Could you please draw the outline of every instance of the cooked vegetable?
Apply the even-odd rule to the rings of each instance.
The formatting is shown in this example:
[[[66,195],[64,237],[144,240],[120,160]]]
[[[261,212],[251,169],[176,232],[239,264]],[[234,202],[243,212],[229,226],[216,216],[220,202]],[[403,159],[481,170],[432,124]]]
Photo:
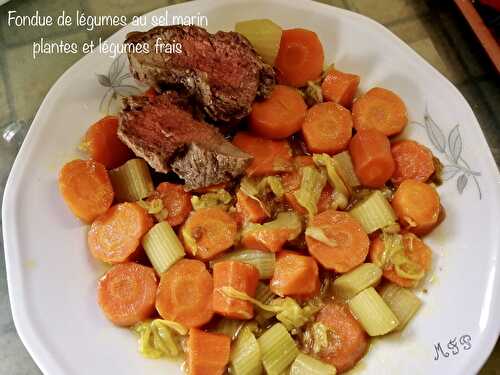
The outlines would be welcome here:
[[[328,101],[332,101],[346,108],[350,108],[352,104],[354,96],[358,87],[360,80],[360,76],[354,74],[346,73],[334,69],[330,69],[326,74],[321,86],[324,99]]]
[[[326,183],[326,175],[323,171],[319,171],[313,166],[306,166],[301,168],[300,172],[301,176],[301,181],[300,188],[294,194],[297,201],[300,205],[306,209],[310,217],[314,216],[318,210],[317,206],[322,192]]]
[[[121,263],[135,258],[138,254],[141,239],[149,230],[153,225],[153,220],[142,207],[135,203],[121,203],[112,207],[104,214],[98,217],[92,224],[87,237],[88,247],[91,253],[95,258],[107,263]]]
[[[333,283],[333,290],[334,296],[344,300],[351,298],[363,290],[369,287],[374,286],[379,282],[382,276],[382,271],[379,267],[372,263],[364,263],[351,271],[335,279]]]
[[[351,195],[351,191],[348,185],[346,184],[337,171],[336,163],[333,158],[325,154],[314,154],[313,157],[315,164],[321,167],[325,167],[330,185],[334,188],[337,193],[344,195],[348,200]]]
[[[156,271],[160,275],[171,267],[175,263],[185,255],[184,249],[180,241],[170,225],[166,222],[161,222],[152,227],[142,240],[142,245],[151,263]]]
[[[229,337],[233,340],[238,336],[242,328],[245,323],[240,320],[231,319],[227,318],[223,318],[219,320],[214,332],[223,334]]]
[[[276,319],[282,323],[289,331],[299,328],[305,325],[318,310],[319,312],[319,307],[306,305],[303,309],[293,298],[288,297],[286,298],[282,298],[276,299],[271,302],[271,306],[275,306],[279,307],[281,311],[276,314]]]
[[[292,365],[290,369],[289,375],[336,375],[336,370],[334,366],[326,364],[317,359],[305,354],[300,353],[295,360]]]
[[[391,136],[400,133],[404,128],[408,121],[406,106],[399,96],[387,89],[377,87],[370,90],[356,100],[353,105],[352,110],[355,130],[375,129],[381,132],[387,136]]]
[[[250,224],[243,230],[241,242],[243,246],[254,249],[265,250],[273,252],[279,251],[285,243],[298,237],[302,231],[302,224],[299,216],[293,212],[283,212],[278,214],[275,220],[273,221],[262,224]]]
[[[215,191],[206,193],[200,196],[195,196],[191,197],[191,203],[194,209],[197,210],[204,208],[208,208],[215,207],[219,206],[223,208],[227,208],[232,201],[232,197],[230,193],[223,189]]]
[[[222,375],[225,371],[226,367],[229,362],[230,352],[230,338],[225,335],[205,332],[196,328],[192,328],[189,333],[189,337],[187,341],[187,353],[188,375]]]
[[[317,35],[313,31],[297,28],[283,31],[278,55],[275,61],[275,66],[277,73],[279,83],[297,87],[301,87],[306,85],[308,81],[313,81],[319,78],[322,72],[324,61],[324,57],[323,48]]]
[[[250,302],[239,299],[232,298],[224,294],[220,289],[224,287],[230,287],[251,297],[254,297],[259,278],[259,272],[253,265],[235,261],[229,260],[215,263],[213,270],[214,287],[213,304],[213,308],[215,312],[223,316],[233,319],[247,320],[253,318],[253,306]]]
[[[255,50],[263,59],[268,65],[273,65],[279,50],[282,33],[281,27],[268,19],[254,19],[252,20],[236,22],[235,31],[245,36],[250,42]]]
[[[334,154],[342,151],[346,149],[352,136],[352,132],[353,124],[351,114],[347,109],[333,102],[324,102],[313,106],[307,112],[302,128],[302,134],[309,151],[315,153],[321,153]]]
[[[271,290],[268,285],[267,285],[259,281],[256,291],[255,299],[261,303],[261,304],[266,305],[270,303],[276,296]],[[254,320],[261,326],[266,326],[267,321],[275,315],[275,311],[267,311],[262,309],[258,306],[255,306],[256,312]]]
[[[246,193],[240,188],[236,194],[237,201],[236,206],[237,211],[242,214],[246,222],[261,223],[269,218],[269,214],[265,208],[264,204],[261,201]]]
[[[270,283],[270,287],[273,292],[281,297],[286,296],[302,296],[311,295],[318,292],[320,284],[319,277],[319,271],[318,266],[314,258],[302,255],[289,251],[282,251],[278,253],[275,271]]]
[[[357,132],[352,139],[349,145],[349,150],[353,161],[356,174],[364,186],[374,188],[378,188],[383,187],[393,174],[395,169],[395,164],[391,152],[389,139],[382,133],[375,129],[364,129]]]
[[[368,253],[369,241],[367,235],[359,223],[347,213],[333,210],[327,210],[320,214],[316,215],[310,223],[310,226],[321,229],[332,244],[327,244],[311,237],[306,234],[306,240],[308,249],[310,253],[321,265],[327,269],[342,273],[347,272],[359,265],[364,261]],[[330,246],[335,243],[337,246]]]
[[[181,224],[185,221],[192,209],[191,198],[191,194],[185,191],[181,185],[166,182],[162,182],[157,187],[155,191],[150,196],[147,201],[151,203],[159,200],[162,204],[162,208],[155,215],[158,221],[166,221],[172,226],[176,226]]]
[[[235,344],[231,351],[230,362],[231,374],[236,375],[261,375],[263,371],[260,348],[256,338],[252,332],[248,327],[244,327],[241,331]]]
[[[382,193],[378,190],[374,191],[364,199],[357,203],[348,213],[359,222],[367,233],[371,233],[377,230],[393,225],[396,221],[396,216],[391,206]]]
[[[126,145],[121,142],[117,135],[118,123],[118,118],[115,116],[106,116],[89,127],[83,139],[81,146],[85,152],[87,152],[90,158],[102,164],[108,169],[116,168],[123,164],[128,160],[132,158],[134,154],[132,152]]]
[[[249,264],[255,267],[259,272],[260,279],[269,279],[273,276],[275,268],[276,262],[276,255],[270,252],[258,250],[238,250],[236,251],[232,251],[226,254],[221,256],[214,259],[210,262],[210,267],[213,268],[216,263],[223,261],[227,261],[231,260]]]
[[[282,85],[276,85],[268,98],[262,101],[257,101],[252,104],[252,110],[249,117],[249,124],[252,131],[259,136],[272,139],[281,139],[286,138],[297,132],[301,129],[306,113],[307,107],[302,96],[297,89]]]
[[[147,163],[142,159],[131,159],[121,166],[108,172],[115,192],[115,199],[119,202],[134,202],[148,197],[154,190],[153,184]]]
[[[154,310],[155,297],[157,288],[157,280],[153,269],[134,263],[123,263],[112,267],[98,282],[97,292],[98,302],[106,317],[115,324],[121,326],[131,326],[150,317]]]
[[[97,217],[105,213],[112,204],[114,195],[113,188],[104,165],[95,161],[89,160],[74,160],[64,165],[60,172],[58,180],[59,189],[66,204],[75,216],[87,223],[91,222]]]
[[[319,227],[318,227],[308,226],[305,231],[305,235],[326,245],[332,247],[338,246],[338,243],[333,239],[328,238],[324,231]]]
[[[394,184],[398,185],[405,180],[411,179],[421,182],[426,182],[435,171],[433,156],[432,152],[426,147],[412,140],[402,140],[392,144],[391,150],[395,163],[395,170],[391,179]]]
[[[439,195],[434,187],[425,183],[413,180],[405,180],[400,184],[393,197],[392,206],[401,223],[406,229],[419,235],[424,235],[430,232],[437,226],[441,210],[440,199]]]
[[[415,294],[406,288],[402,288],[393,283],[386,285],[381,289],[380,294],[389,307],[398,318],[399,324],[396,329],[397,331],[402,330],[413,317],[421,306],[421,302],[419,298],[415,296]]]
[[[317,338],[311,343],[306,343],[306,347],[310,349],[313,353],[316,352],[321,360],[336,367],[337,371],[341,373],[345,372],[354,367],[367,351],[369,344],[369,339],[360,324],[351,313],[347,305],[341,303],[331,302],[324,307],[318,314],[316,318],[316,323],[312,326],[313,330],[308,336],[312,338]],[[313,351],[314,343],[317,347],[317,351]]]
[[[382,298],[373,287],[369,288],[365,289],[352,298],[348,303],[351,310],[366,331],[371,336],[375,336],[384,335],[395,329],[400,324],[397,318]]]
[[[336,171],[340,176],[345,184],[350,187],[356,187],[361,185],[361,184],[355,172],[351,157],[348,151],[344,151],[331,157]]]
[[[188,253],[202,260],[208,260],[213,258],[218,254],[228,249],[234,244],[237,233],[237,224],[233,217],[223,209],[219,207],[213,207],[211,208],[203,208],[191,213],[182,228],[181,235]]]
[[[162,274],[156,298],[156,309],[163,319],[175,321],[189,328],[202,326],[211,320],[213,313],[212,303],[213,287],[213,282],[212,277],[205,267],[204,263],[197,260],[185,259],[181,259],[168,270]]]
[[[177,335],[187,335],[187,329],[178,323],[159,319],[154,319],[141,322],[133,326],[133,331],[139,335],[139,351],[144,357],[156,359],[165,356],[173,358],[177,357],[183,352]]]
[[[245,132],[238,132],[233,139],[233,144],[245,152],[251,155],[253,159],[250,165],[246,170],[247,176],[264,176],[292,170],[292,152],[287,140],[271,140],[253,136]]]
[[[285,327],[280,323],[276,323],[257,339],[261,352],[263,365],[268,375],[281,375],[284,370],[288,368],[295,359],[299,353],[297,346]]]

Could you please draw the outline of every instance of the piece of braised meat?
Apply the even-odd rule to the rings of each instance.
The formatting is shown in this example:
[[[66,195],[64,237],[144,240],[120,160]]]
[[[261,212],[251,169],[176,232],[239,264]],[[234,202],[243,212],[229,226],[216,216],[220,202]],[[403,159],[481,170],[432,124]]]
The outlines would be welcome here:
[[[148,98],[144,96],[132,96],[124,99],[125,108],[121,111],[118,132],[118,136],[137,156],[145,159],[152,168],[159,172],[165,173],[172,170],[185,180],[186,189],[190,190],[227,181],[243,173],[250,162],[252,157],[234,146],[222,136],[214,126],[197,120],[193,117],[187,97],[173,91],[169,91],[154,98]]]
[[[263,62],[262,58],[256,53],[247,39],[238,33],[220,31],[215,34],[208,33],[205,29],[194,26],[181,26],[175,25],[156,27],[146,32],[135,32],[128,34],[125,44],[149,44],[149,53],[129,53],[130,69],[136,79],[160,91],[165,87],[182,87],[195,97],[196,101],[214,121],[234,122],[248,115],[255,97],[268,97],[275,83],[275,75],[272,67]],[[164,45],[170,43],[181,43],[182,53],[167,53],[157,51],[155,44]]]

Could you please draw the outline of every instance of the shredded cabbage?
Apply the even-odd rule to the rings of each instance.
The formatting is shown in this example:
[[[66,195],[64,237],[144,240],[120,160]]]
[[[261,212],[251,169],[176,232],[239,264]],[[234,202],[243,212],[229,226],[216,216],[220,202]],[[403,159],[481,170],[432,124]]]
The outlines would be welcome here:
[[[176,322],[158,319],[140,322],[132,328],[134,332],[138,334],[139,338],[138,342],[139,346],[139,351],[145,358],[159,358],[164,356],[171,357],[177,357],[181,352],[180,346],[177,335],[186,335],[188,331],[187,328]]]
[[[195,210],[200,210],[198,209],[220,206],[227,208],[232,201],[232,197],[230,193],[223,189],[219,189],[218,191],[212,192],[207,193],[200,196],[192,196],[191,201],[192,205]]]
[[[412,280],[419,280],[425,276],[425,272],[421,265],[413,261],[406,256],[402,235],[398,234],[393,234],[386,232],[382,232],[382,238],[384,245],[384,249],[379,259],[375,259],[374,263],[383,269],[393,266],[396,273],[400,277]]]
[[[318,227],[310,226],[306,228],[305,235],[314,239],[326,245],[333,247],[338,246],[338,243],[333,239],[329,239],[324,232],[320,227]]]
[[[343,180],[337,171],[335,167],[335,163],[334,159],[327,154],[323,153],[324,154],[313,154],[313,160],[315,164],[319,167],[325,167],[326,171],[330,185],[335,189],[335,191],[343,195],[348,199],[351,195],[351,192],[347,184]]]

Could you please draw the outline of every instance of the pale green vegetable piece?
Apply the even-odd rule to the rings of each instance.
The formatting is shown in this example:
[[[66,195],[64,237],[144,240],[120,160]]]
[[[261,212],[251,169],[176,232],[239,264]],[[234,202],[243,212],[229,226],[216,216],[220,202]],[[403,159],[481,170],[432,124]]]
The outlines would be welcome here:
[[[261,351],[263,365],[268,375],[281,375],[284,370],[288,368],[295,359],[299,353],[297,346],[293,339],[286,329],[284,325],[280,323],[277,323],[270,328],[257,340]]]
[[[337,171],[335,165],[334,159],[327,154],[323,153],[324,154],[313,154],[313,160],[316,165],[320,167],[325,167],[329,183],[337,192],[343,195],[348,199],[351,195],[350,189],[343,180]]]
[[[317,359],[303,353],[300,353],[295,360],[292,365],[290,369],[289,375],[336,375],[336,368]]]
[[[377,190],[373,192],[366,198],[355,205],[349,212],[353,217],[359,221],[365,231],[369,234],[379,229],[392,225],[396,222],[396,216],[390,204],[380,191]]]
[[[275,253],[265,251],[255,250],[238,250],[236,251],[232,251],[225,254],[210,261],[210,267],[212,268],[217,262],[231,260],[253,265],[258,270],[260,275],[260,279],[269,279],[273,276],[276,262],[276,257]]]
[[[352,312],[361,324],[367,333],[371,336],[378,336],[387,334],[396,328],[400,324],[397,318],[382,298],[372,286],[362,291],[349,300],[348,304]]]
[[[232,319],[224,318],[222,318],[217,324],[215,328],[215,332],[223,334],[229,337],[233,340],[238,336],[238,334],[244,323],[244,321]]]
[[[321,227],[318,227],[310,226],[306,228],[305,235],[320,242],[328,246],[334,247],[339,245],[338,244],[334,239],[329,239],[324,232]]]
[[[242,329],[231,351],[230,362],[231,373],[234,375],[259,375],[263,372],[260,347],[251,329],[245,326]]]
[[[356,187],[361,185],[361,184],[355,172],[351,157],[348,151],[344,151],[333,156],[332,157],[333,163],[337,172],[345,183],[352,188],[352,187]]]
[[[335,279],[333,283],[333,292],[334,296],[344,300],[346,300],[354,296],[366,288],[376,285],[380,281],[382,274],[382,270],[376,265],[372,263],[364,263],[347,273],[346,273]]]
[[[295,197],[300,205],[306,209],[310,217],[314,216],[317,212],[317,205],[322,191],[326,183],[326,175],[323,170],[319,171],[315,166],[306,166],[301,168],[301,182],[300,187],[294,194]]]
[[[147,197],[154,191],[154,187],[147,163],[142,159],[131,159],[121,166],[115,169],[109,171],[109,175],[115,194],[115,200],[118,202],[133,202],[138,201]]]
[[[191,196],[191,203],[194,209],[197,210],[204,208],[216,207],[217,206],[222,206],[226,208],[228,207],[232,200],[232,197],[230,193],[223,189],[219,189],[218,191],[212,192],[207,193],[200,196]]]
[[[319,309],[308,305],[302,308],[293,298],[287,297],[283,299],[276,299],[271,302],[271,306],[279,306],[283,309],[276,315],[276,319],[282,323],[289,331],[301,327],[308,322],[311,318]]]
[[[268,64],[273,65],[279,50],[282,32],[281,27],[268,19],[255,19],[253,20],[244,21],[236,23],[235,27],[235,31],[245,36],[250,42],[256,51],[263,59]]]
[[[169,269],[172,265],[185,256],[184,249],[181,242],[172,228],[165,220],[153,226],[144,236],[142,240],[142,245],[151,263],[158,274],[161,274]]]
[[[150,200],[146,201],[142,200],[137,201],[137,205],[138,204],[146,210],[147,210],[148,214],[155,215],[159,214],[164,208],[163,201],[163,200],[159,198],[157,198]]]
[[[396,329],[398,331],[403,329],[421,307],[421,300],[409,289],[400,287],[396,284],[390,283],[383,287],[380,293],[381,296],[399,320],[399,324]]]
[[[164,356],[171,357],[178,357],[182,352],[181,346],[178,339],[178,335],[186,335],[188,331],[187,328],[176,322],[158,319],[141,322],[132,327],[132,330],[139,335],[139,339],[138,343],[139,347],[139,351],[145,358],[159,358]]]
[[[290,234],[287,240],[290,241],[298,237],[302,231],[302,223],[298,214],[292,211],[282,212],[278,214],[275,220],[261,224],[255,224],[253,223],[244,228],[243,233],[251,233],[251,232],[269,229],[290,229]]]

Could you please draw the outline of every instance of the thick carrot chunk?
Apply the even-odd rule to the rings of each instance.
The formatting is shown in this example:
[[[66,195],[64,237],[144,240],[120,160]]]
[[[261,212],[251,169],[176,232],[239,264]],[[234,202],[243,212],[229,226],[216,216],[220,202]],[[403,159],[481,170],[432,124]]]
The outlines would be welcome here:
[[[346,73],[333,69],[326,74],[321,86],[323,97],[328,101],[332,101],[346,108],[350,108],[361,78],[358,75]]]
[[[231,339],[225,335],[205,332],[195,328],[191,328],[187,342],[188,360],[188,375],[223,375],[230,358],[230,349]]]

